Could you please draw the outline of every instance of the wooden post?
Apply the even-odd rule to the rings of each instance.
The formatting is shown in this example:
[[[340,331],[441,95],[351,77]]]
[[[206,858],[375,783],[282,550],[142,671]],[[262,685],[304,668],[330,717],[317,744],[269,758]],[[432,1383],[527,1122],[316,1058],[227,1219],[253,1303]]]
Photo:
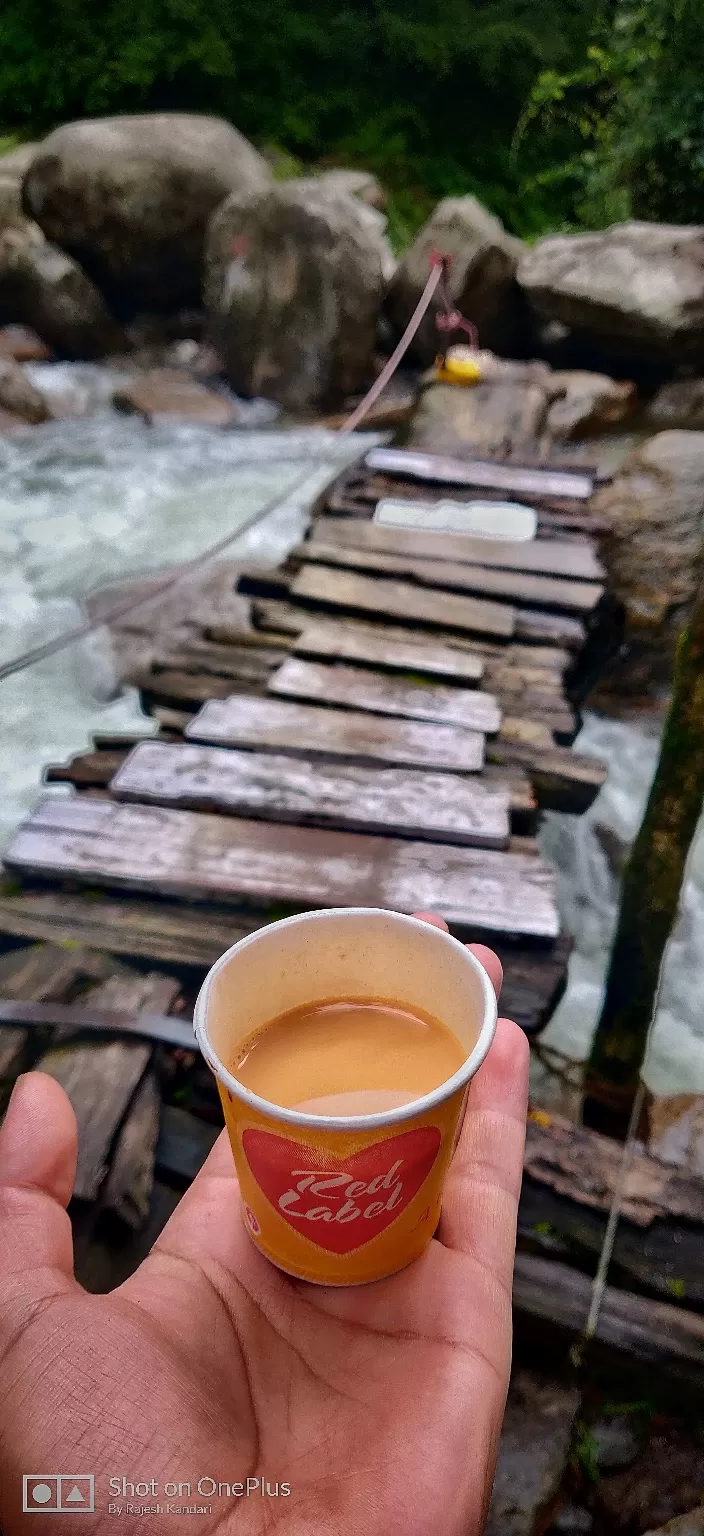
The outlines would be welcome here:
[[[624,872],[619,919],[611,956],[604,1000],[587,1070],[584,1123],[623,1138],[635,1094],[655,1000],[662,956],[677,913],[686,860],[704,800],[704,579],[697,593],[689,625],[679,639],[671,703],[663,735],[660,756],[642,824]]]

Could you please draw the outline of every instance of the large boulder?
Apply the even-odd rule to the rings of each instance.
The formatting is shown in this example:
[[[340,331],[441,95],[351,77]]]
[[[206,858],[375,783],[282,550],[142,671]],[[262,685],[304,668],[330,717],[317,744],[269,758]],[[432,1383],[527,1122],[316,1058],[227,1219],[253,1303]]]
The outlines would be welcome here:
[[[0,175],[13,177],[20,183],[40,147],[39,142],[31,142],[19,145],[14,149],[0,156]]]
[[[373,173],[365,170],[341,168],[335,168],[319,173],[316,179],[334,190],[356,196],[370,207],[383,211],[386,205],[386,194],[381,184]]]
[[[434,251],[450,257],[449,291],[452,304],[477,327],[481,346],[500,352],[522,351],[525,340],[525,305],[515,279],[518,263],[524,249],[522,242],[509,234],[498,219],[472,195],[442,200],[399,264],[388,294],[387,309],[392,323],[400,332],[407,324],[427,283]],[[413,342],[413,353],[421,362],[431,362],[438,351],[438,335],[434,317],[440,305],[433,303]]]
[[[548,408],[548,397],[542,382],[499,377],[482,382],[472,388],[443,383],[435,383],[426,388],[421,396],[409,439],[409,446],[415,449],[443,454],[477,456],[512,455],[518,457],[533,457],[538,453]]]
[[[578,439],[602,432],[622,423],[633,412],[636,402],[636,389],[632,382],[615,380],[604,374],[583,370],[555,370],[550,377],[550,396],[552,401],[546,424],[549,435],[556,439]]]
[[[590,505],[597,516],[607,518],[613,532],[605,544],[604,557],[611,589],[624,604],[631,634],[655,643],[659,650],[667,653],[683,621],[697,585],[704,530],[704,432],[672,430],[655,435],[629,455],[610,483],[598,489]]]
[[[44,341],[57,351],[74,358],[92,358],[120,348],[122,337],[98,290],[78,264],[63,251],[44,239],[37,227],[28,222],[22,227],[6,227],[0,230],[0,324],[18,322],[32,327]]]
[[[229,380],[239,395],[264,395],[292,409],[302,410],[333,403],[368,383],[384,286],[388,249],[377,214],[354,197],[323,184],[321,177],[283,182],[229,197],[212,217],[207,236],[205,299],[212,335],[224,359]]]
[[[678,427],[694,430],[704,430],[704,377],[691,377],[680,379],[673,379],[661,386],[647,406],[645,414],[649,426],[657,431]]]
[[[583,339],[595,343],[605,352],[627,353],[642,360],[673,360],[704,356],[704,227],[628,222],[597,233],[549,236],[524,253],[518,269],[518,280],[538,318],[550,322],[561,322]]]
[[[166,113],[79,121],[59,127],[43,141],[24,178],[23,195],[25,211],[40,225],[47,237],[72,255],[118,307],[132,313],[136,308],[168,309],[195,300],[200,292],[204,233],[211,213],[231,192],[266,186],[271,176],[265,161],[237,130],[218,118]]]

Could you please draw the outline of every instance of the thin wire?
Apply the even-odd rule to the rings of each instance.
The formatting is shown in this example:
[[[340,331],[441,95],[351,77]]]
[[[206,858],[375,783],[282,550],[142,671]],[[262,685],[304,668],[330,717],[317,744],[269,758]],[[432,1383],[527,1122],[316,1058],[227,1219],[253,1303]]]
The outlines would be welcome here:
[[[340,435],[345,435],[355,430],[379,397],[398,367],[410,344],[429,306],[443,275],[443,264],[437,259],[433,265],[421,297],[397,346],[373,385],[339,430]]]
[[[618,1227],[626,1185],[635,1153],[638,1127],[645,1100],[646,1087],[643,1074],[647,1062],[653,1030],[659,1008],[665,965],[670,944],[666,944],[661,958],[655,995],[646,1040],[641,1072],[629,1119],[626,1137],[596,1273],[592,1285],[590,1305],[583,1333],[583,1344],[588,1343],[596,1333]],[[684,878],[687,873],[686,864]]]
[[[306,463],[306,468],[283,495],[279,492],[235,530],[230,532],[195,559],[178,568],[175,572],[159,581],[149,593],[122,603],[77,627],[5,663],[0,666],[0,682],[42,660],[57,653],[101,627],[115,622],[140,608],[146,607],[166,592],[174,588],[219,555],[237,538],[283,503],[299,489],[323,460]]]

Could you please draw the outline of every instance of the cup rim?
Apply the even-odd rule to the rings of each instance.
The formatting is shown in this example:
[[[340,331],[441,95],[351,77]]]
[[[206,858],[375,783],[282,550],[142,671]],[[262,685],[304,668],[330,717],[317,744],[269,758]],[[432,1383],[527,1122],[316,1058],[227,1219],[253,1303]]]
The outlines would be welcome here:
[[[498,1015],[497,999],[487,971],[465,945],[445,931],[414,917],[383,908],[344,907],[322,909],[294,915],[256,930],[225,951],[210,969],[196,999],[193,1027],[201,1053],[220,1083],[249,1108],[267,1117],[299,1127],[342,1133],[380,1129],[402,1124],[430,1111],[467,1085],[485,1059],[495,1035]],[[425,934],[430,930],[445,947],[461,954],[465,962],[479,980],[484,1002],[483,1020],[475,1046],[454,1074],[429,1093],[391,1110],[356,1116],[327,1116],[307,1113],[277,1105],[246,1088],[223,1064],[210,1042],[207,1027],[207,1007],[213,978],[232,958],[276,928],[347,916],[373,918],[379,916],[410,928],[422,928]]]

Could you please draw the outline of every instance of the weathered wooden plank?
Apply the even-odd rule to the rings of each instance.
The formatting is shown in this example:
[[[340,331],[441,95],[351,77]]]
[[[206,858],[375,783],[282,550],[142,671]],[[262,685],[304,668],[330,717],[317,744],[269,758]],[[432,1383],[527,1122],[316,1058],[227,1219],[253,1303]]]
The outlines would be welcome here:
[[[569,615],[525,608],[518,606],[515,610],[515,635],[519,640],[554,643],[576,651],[581,650],[586,640],[586,629],[581,621]]]
[[[501,724],[502,715],[494,696],[484,692],[428,682],[407,682],[362,668],[342,664],[327,665],[290,657],[269,680],[269,693],[303,699],[314,703],[329,704],[386,715],[439,722],[489,734],[497,732]]]
[[[152,1071],[147,1071],[136,1091],[118,1135],[111,1159],[110,1166],[101,1195],[102,1208],[114,1211],[132,1230],[139,1230],[147,1220],[154,1182],[155,1156],[159,1132],[161,1101],[156,1077]]]
[[[78,1123],[78,1158],[74,1194],[80,1199],[95,1200],[106,1177],[116,1132],[125,1137],[114,1144],[120,1157],[104,1190],[111,1208],[123,1215],[131,1213],[131,1225],[138,1225],[148,1209],[153,1179],[153,1156],[159,1117],[146,1113],[150,1100],[147,1094],[130,1129],[122,1122],[148,1066],[152,1047],[144,1041],[115,1040],[108,1043],[73,1044],[69,1042],[54,1046],[38,1061],[38,1068],[59,1080],[71,1100]],[[180,989],[175,979],[157,972],[146,974],[136,973],[113,976],[89,993],[87,1012],[92,1008],[134,1014],[151,1009],[160,1013],[172,1005]]]
[[[119,955],[207,968],[231,945],[254,930],[266,920],[209,906],[205,917],[201,909],[162,900],[110,896],[94,892],[87,896],[62,890],[24,890],[14,894],[0,893],[0,931],[15,937],[91,946]],[[529,822],[530,805],[524,806],[525,794],[509,780],[513,804],[517,804],[520,826]],[[184,1028],[180,1020],[168,1020],[169,1028]]]
[[[137,688],[149,699],[175,701],[178,705],[184,701],[199,704],[211,698],[227,698],[232,691],[233,685],[232,679],[207,673],[194,673],[176,670],[153,671],[140,669],[129,674],[125,681]],[[258,688],[262,686],[259,682],[251,686]],[[240,688],[247,685],[240,683]]]
[[[20,1070],[28,1037],[28,1031],[22,1028],[10,1026],[1,1026],[0,1031],[0,1080],[16,1076]]]
[[[293,556],[303,562],[350,569],[362,572],[371,571],[402,580],[410,580],[427,587],[472,594],[481,598],[495,599],[582,615],[590,615],[603,595],[604,587],[599,583],[454,561],[339,545],[314,536],[293,550]]]
[[[61,764],[50,764],[45,768],[43,776],[45,783],[71,783],[82,788],[102,787],[108,784],[122,762],[129,748],[121,750],[107,750],[77,754],[68,762]]]
[[[527,468],[511,464],[479,460],[465,460],[411,450],[391,448],[375,448],[367,454],[364,462],[368,469],[439,483],[480,486],[503,491],[586,500],[593,494],[595,477],[587,471],[555,468]]]
[[[274,646],[259,649],[245,648],[235,644],[219,644],[213,641],[193,637],[188,644],[169,645],[168,637],[164,637],[163,649],[154,653],[151,659],[151,671],[184,671],[198,673],[209,673],[255,683],[264,682],[273,669],[284,661],[290,647]]]
[[[602,582],[605,572],[594,545],[588,541],[541,539],[516,542],[473,537],[467,534],[398,529],[357,519],[353,521],[333,516],[322,516],[313,524],[313,537],[324,544],[429,560],[452,561],[577,580]]]
[[[487,786],[475,778],[388,768],[368,769],[343,765],[330,768],[302,759],[215,747],[150,743],[136,746],[111,783],[112,794],[119,800],[193,809],[202,809],[311,826],[333,826],[349,830],[394,834],[473,846],[506,848],[509,838],[509,795],[507,789]]]
[[[560,1117],[537,1112],[529,1117],[519,1223],[520,1236],[533,1244],[548,1237],[555,1255],[555,1245],[561,1242],[565,1251],[592,1260],[601,1252],[608,1215],[621,1179],[623,1145]],[[670,1298],[675,1294],[700,1306],[704,1300],[704,1271],[700,1260],[704,1229],[704,1180],[666,1164],[637,1147],[625,1182],[612,1265],[635,1282]]]
[[[72,1103],[78,1124],[79,1146],[74,1194],[77,1198],[92,1200],[96,1198],[107,1171],[109,1153],[115,1134],[148,1063],[152,1051],[149,1045],[116,1040],[106,1044],[92,1044],[80,1047],[69,1044],[53,1048],[39,1060],[38,1069],[54,1077],[64,1089]]]
[[[79,979],[92,973],[92,963],[79,951],[68,951],[52,943],[14,949],[0,957],[0,998],[37,1002],[57,1000],[65,996]]]
[[[525,769],[531,780],[541,809],[553,809],[579,814],[590,807],[607,778],[607,768],[599,760],[580,754],[561,746],[536,746],[528,742],[505,737],[487,742],[487,759],[497,765],[520,765]]]
[[[571,615],[487,602],[439,589],[422,588],[417,584],[361,575],[327,566],[304,565],[290,586],[293,599],[324,611],[344,609],[353,613],[371,612],[382,619],[386,616],[410,625],[475,634],[500,635],[507,639],[513,635],[531,642],[547,642],[565,646],[572,650],[581,648],[586,638],[584,625]]]
[[[402,622],[511,638],[515,631],[515,610],[510,606],[452,594],[422,589],[410,583],[363,576],[322,566],[303,566],[291,584],[291,594],[297,601],[335,608],[343,608],[386,615]]]
[[[663,1218],[681,1218],[704,1228],[704,1180],[659,1160],[640,1147],[636,1148],[624,1183],[622,1179],[623,1146],[611,1138],[556,1115],[543,1116],[539,1113],[529,1117],[526,1140],[525,1170],[531,1178],[580,1203],[608,1214],[616,1194],[620,1190],[620,1211],[624,1219],[644,1229]]]
[[[84,797],[43,802],[12,838],[5,859],[9,867],[32,875],[71,878],[87,884],[115,885],[202,900],[235,900],[240,903],[290,902],[302,908],[335,905],[381,906],[408,912],[426,908],[473,932],[512,934],[552,941],[559,932],[552,867],[540,859],[520,854],[290,827],[283,833],[280,826],[194,812],[121,804],[108,799]]]
[[[704,1388],[704,1317],[675,1306],[608,1286],[604,1290],[595,1338],[640,1359],[673,1371]],[[590,1307],[592,1284],[590,1278],[566,1264],[521,1252],[516,1255],[513,1291],[514,1309],[578,1333],[583,1333]]]
[[[390,766],[407,765],[441,771],[473,772],[483,766],[484,736],[461,728],[424,721],[403,720],[347,710],[317,707],[268,697],[231,696],[224,700],[209,700],[185,730],[187,740],[290,754],[344,759],[362,764],[372,761]]]
[[[14,949],[0,957],[0,999],[23,1001],[28,1003],[47,1001],[65,996],[74,984],[92,970],[91,960],[80,950],[67,951],[53,944],[42,944]],[[12,1079],[21,1069],[28,1040],[28,1030],[9,1024],[1,1024],[0,1029],[0,1078]]]
[[[477,654],[465,653],[432,640],[388,639],[381,630],[366,633],[346,623],[320,620],[309,624],[295,640],[293,648],[296,654],[315,659],[324,657],[368,665],[386,670],[416,673],[472,686],[481,680],[485,667],[485,660]]]
[[[313,623],[333,627],[344,626],[345,633],[353,633],[365,641],[396,642],[421,646],[441,644],[453,652],[483,658],[490,676],[492,666],[530,670],[525,680],[540,681],[543,673],[548,672],[557,685],[574,659],[565,647],[549,645],[492,642],[477,636],[471,638],[449,631],[436,633],[415,630],[381,620],[377,623],[350,615],[313,615],[292,604],[264,601],[253,604],[254,614],[265,630],[281,632],[283,626],[291,637],[300,637]],[[224,641],[227,631],[224,627],[220,632]]]

